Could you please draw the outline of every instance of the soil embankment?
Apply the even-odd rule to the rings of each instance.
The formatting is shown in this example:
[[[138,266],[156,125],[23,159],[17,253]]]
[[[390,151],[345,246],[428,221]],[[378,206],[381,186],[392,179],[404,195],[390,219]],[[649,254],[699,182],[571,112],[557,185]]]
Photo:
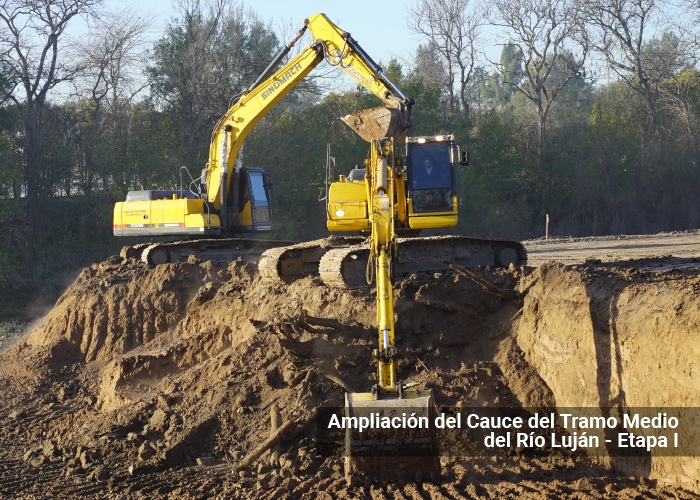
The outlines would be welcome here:
[[[579,493],[587,498],[691,498],[698,477],[689,463],[651,461],[642,474],[586,454],[552,451],[532,453],[511,447],[481,458],[444,455],[442,482],[346,486],[341,457],[318,455],[312,425],[240,471],[236,465],[270,435],[271,414],[279,413],[282,422],[305,419],[319,405],[342,406],[344,391],[367,391],[376,379],[371,355],[376,343],[374,298],[371,290],[334,290],[310,277],[285,286],[261,281],[253,264],[200,262],[161,265],[151,269],[139,262],[114,257],[85,269],[41,322],[0,358],[0,383],[6,402],[0,410],[0,497],[176,498],[239,498],[322,497],[335,498],[564,497]],[[502,299],[460,275],[413,276],[395,285],[397,332],[402,379],[433,390],[438,407],[659,405],[698,406],[697,377],[691,367],[697,356],[697,296],[700,274],[697,270],[644,271],[631,262],[622,267],[591,263],[577,267],[549,266],[505,271],[477,270],[478,275],[500,288],[521,290],[522,299]]]

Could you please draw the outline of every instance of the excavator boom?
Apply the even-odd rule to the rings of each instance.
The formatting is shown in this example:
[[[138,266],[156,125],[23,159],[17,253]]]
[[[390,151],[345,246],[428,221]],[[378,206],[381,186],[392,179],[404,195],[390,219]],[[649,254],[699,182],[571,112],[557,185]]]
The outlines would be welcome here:
[[[221,188],[229,181],[228,174],[233,168],[243,142],[254,125],[324,59],[330,64],[338,67],[386,103],[387,108],[376,108],[361,112],[361,123],[357,122],[356,131],[366,136],[396,137],[403,138],[410,127],[410,108],[413,104],[383,72],[350,35],[333,24],[325,14],[317,14],[306,19],[304,27],[295,34],[251,87],[240,99],[219,121],[213,131],[207,167],[207,199],[218,208],[221,196],[217,195],[227,190]],[[278,70],[274,71],[275,67],[289,52],[307,29],[313,37],[313,42]]]

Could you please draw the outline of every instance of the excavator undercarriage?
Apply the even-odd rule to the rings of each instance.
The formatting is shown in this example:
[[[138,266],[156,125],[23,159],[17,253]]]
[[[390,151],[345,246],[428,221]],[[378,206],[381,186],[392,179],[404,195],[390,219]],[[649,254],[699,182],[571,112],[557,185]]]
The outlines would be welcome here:
[[[370,250],[366,239],[361,237],[332,237],[324,239],[271,249],[265,252],[259,262],[259,271],[264,278],[288,283],[305,276],[319,276],[326,285],[336,288],[357,288],[369,286],[371,269],[368,265]],[[478,239],[461,236],[433,236],[431,237],[398,238],[398,251],[393,263],[393,279],[400,279],[415,273],[433,273],[449,271],[449,263],[468,268],[475,267],[508,267],[511,263],[517,266],[527,263],[527,252],[519,242],[503,240]]]
[[[183,240],[171,242],[145,243],[123,247],[120,253],[121,258],[134,258],[142,261],[151,266],[173,262],[186,262],[193,258],[222,262],[232,262],[240,259],[246,262],[258,262],[262,254],[270,249],[289,246],[293,242],[280,240],[257,240],[241,238],[212,238],[208,239]]]
[[[361,236],[332,236],[326,238],[297,244],[281,240],[256,240],[241,238],[184,240],[172,242],[146,243],[123,247],[120,255],[124,258],[135,258],[152,266],[173,262],[186,262],[193,257],[203,260],[230,262],[240,259],[246,262],[257,262],[259,275],[268,280],[288,283],[309,276],[318,276],[326,285],[336,288],[354,289],[368,286],[368,263],[370,252],[366,238]],[[461,236],[430,236],[432,237],[398,238],[398,254],[394,262],[393,279],[402,279],[414,273],[433,273],[444,272],[450,269],[448,263],[468,268],[477,267],[508,267],[511,263],[517,266],[527,264],[527,254],[525,249],[519,242],[504,240],[478,239]]]

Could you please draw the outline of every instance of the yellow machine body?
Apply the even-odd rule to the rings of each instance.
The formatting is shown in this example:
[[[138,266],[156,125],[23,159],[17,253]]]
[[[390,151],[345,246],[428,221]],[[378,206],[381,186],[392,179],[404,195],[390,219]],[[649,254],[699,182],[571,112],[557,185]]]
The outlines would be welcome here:
[[[368,231],[370,228],[369,220],[368,201],[366,186],[364,179],[360,181],[352,181],[336,182],[332,183],[329,189],[329,199],[328,210],[329,214],[328,229],[333,232],[340,231]]]
[[[457,225],[457,204],[454,161],[443,162],[441,183],[432,188],[411,171],[411,156],[422,157],[420,147],[426,144],[440,144],[434,149],[445,158],[454,159],[452,136],[439,141],[428,138],[406,138],[407,165],[397,155],[393,139],[378,139],[371,142],[369,157],[362,177],[362,169],[355,169],[351,175],[331,184],[329,189],[327,210],[328,216],[327,226],[330,231],[360,230],[369,232],[369,269],[376,283],[378,346],[374,351],[377,367],[378,383],[371,392],[346,394],[345,416],[361,416],[372,413],[390,416],[408,408],[419,418],[424,417],[427,422],[434,422],[434,402],[431,390],[403,390],[398,377],[398,360],[395,339],[392,270],[393,261],[398,258],[398,233],[402,230],[448,227]],[[351,429],[346,432],[346,478],[351,483],[353,475],[359,473],[386,481],[396,480],[401,481],[430,477],[436,480],[441,476],[433,424],[419,432],[406,429],[397,433],[382,432],[372,436],[360,435]],[[418,196],[418,211],[413,205],[412,196]]]
[[[115,233],[119,232],[119,236],[159,235],[168,234],[207,234],[207,228],[219,226],[219,215],[205,213],[203,199],[167,199],[121,202],[115,204],[113,217]]]
[[[390,181],[392,193],[391,211],[392,225],[395,231],[431,229],[453,227],[458,225],[458,200],[456,186],[456,159],[453,135],[437,136],[407,137],[405,143],[407,153],[403,159],[395,154],[395,145],[389,147],[386,178]],[[355,231],[371,231],[371,214],[368,209],[375,198],[373,176],[368,176],[365,168],[362,179],[341,176],[339,181],[331,183],[329,190],[327,227],[332,232]],[[421,167],[411,161],[416,157],[420,158],[423,148],[436,150],[434,155],[443,161],[440,167],[447,171],[445,187],[420,189],[420,183],[412,169]],[[402,165],[392,166],[398,157]],[[374,156],[368,163],[377,160]]]

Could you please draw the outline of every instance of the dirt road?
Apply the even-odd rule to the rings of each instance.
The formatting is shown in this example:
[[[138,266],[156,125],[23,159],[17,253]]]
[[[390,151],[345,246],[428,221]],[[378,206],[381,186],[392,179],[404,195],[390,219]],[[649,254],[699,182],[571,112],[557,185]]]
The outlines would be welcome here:
[[[553,237],[548,240],[542,239],[524,241],[528,254],[528,263],[535,267],[549,261],[557,261],[566,264],[582,263],[588,260],[599,260],[603,262],[610,262],[668,257],[668,262],[648,263],[655,268],[661,266],[672,267],[687,264],[683,267],[700,267],[700,230],[686,232],[666,233],[651,235],[629,235],[579,238]],[[698,260],[695,266],[693,259]]]

